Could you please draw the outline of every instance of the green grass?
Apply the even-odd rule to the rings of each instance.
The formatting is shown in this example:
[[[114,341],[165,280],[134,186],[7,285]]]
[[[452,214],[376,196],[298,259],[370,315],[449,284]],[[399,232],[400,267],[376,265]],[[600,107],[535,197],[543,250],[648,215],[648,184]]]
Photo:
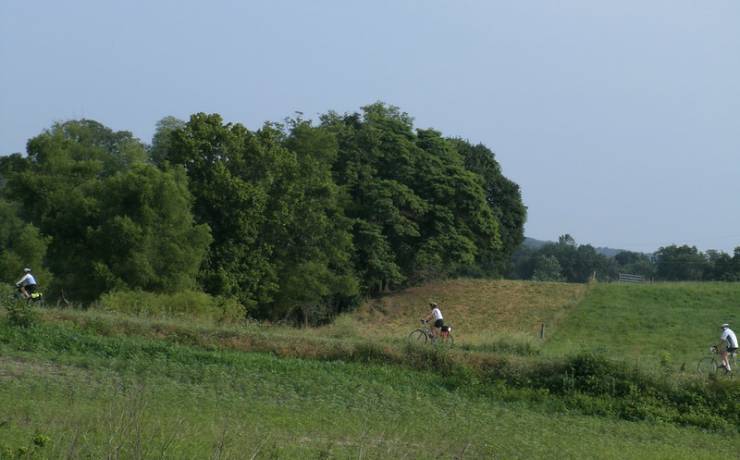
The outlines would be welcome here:
[[[739,449],[740,382],[701,380],[693,371],[680,372],[680,364],[696,357],[718,336],[717,323],[737,321],[740,284],[578,285],[472,280],[427,285],[366,303],[357,313],[340,317],[334,325],[315,329],[298,329],[261,324],[223,325],[204,319],[138,317],[106,312],[46,309],[36,315],[36,327],[12,327],[0,313],[0,459],[47,436],[51,440],[35,450],[41,458],[685,458],[733,457]],[[404,336],[428,298],[442,303],[446,316],[455,323],[460,346],[452,351],[406,345]],[[538,321],[547,321],[547,341],[536,338]],[[598,352],[596,356],[576,354],[584,350]],[[671,366],[654,366],[667,359]]]
[[[582,350],[594,351],[612,359],[628,360],[650,366],[665,362],[675,369],[684,365],[693,372],[697,359],[706,355],[709,345],[719,343],[720,325],[726,322],[740,326],[740,283],[659,283],[642,285],[600,284],[592,286],[587,295],[560,324],[546,345],[547,353],[562,355]]]
[[[627,422],[609,418],[582,416],[542,400],[538,403],[478,394],[463,387],[451,388],[445,376],[390,365],[278,358],[269,354],[203,349],[132,337],[99,337],[62,327],[52,326],[22,332],[2,328],[0,404],[4,409],[0,430],[0,444],[16,448],[41,432],[52,440],[41,452],[49,458],[156,458],[249,458],[256,453],[256,458],[413,458],[511,458],[580,457],[617,458],[711,458],[731,455],[738,446],[728,435],[656,422]],[[47,345],[69,343],[63,350]]]

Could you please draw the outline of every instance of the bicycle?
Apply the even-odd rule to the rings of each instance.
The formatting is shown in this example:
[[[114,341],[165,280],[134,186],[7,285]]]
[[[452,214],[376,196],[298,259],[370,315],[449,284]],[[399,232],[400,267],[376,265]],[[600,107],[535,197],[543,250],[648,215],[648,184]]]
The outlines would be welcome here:
[[[427,320],[421,320],[422,327],[414,330],[408,335],[408,341],[416,343],[425,343],[429,341],[433,344],[440,343],[449,346],[454,346],[454,338],[452,334],[452,327],[449,325],[442,326],[439,338],[431,332],[432,330]]]
[[[697,363],[697,372],[703,375],[720,375],[732,378],[737,365],[736,353],[729,354],[728,361],[732,369],[730,372],[722,366],[721,358],[719,353],[719,349],[716,345],[709,348],[710,356],[702,357]],[[721,370],[724,372],[719,372]]]
[[[44,295],[39,289],[35,289],[31,292],[29,297],[24,297],[19,288],[17,288],[15,293],[11,296],[15,302],[24,301],[28,304],[44,305]]]

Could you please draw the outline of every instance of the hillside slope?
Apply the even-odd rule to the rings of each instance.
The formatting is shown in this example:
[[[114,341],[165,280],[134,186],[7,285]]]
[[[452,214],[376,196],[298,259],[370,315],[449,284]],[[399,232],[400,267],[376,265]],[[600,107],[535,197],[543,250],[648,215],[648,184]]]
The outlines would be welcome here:
[[[719,325],[726,322],[740,326],[740,283],[659,283],[639,285],[611,284],[599,284],[592,286],[579,304],[568,312],[546,347],[551,352],[561,354],[584,350],[592,350],[608,354],[612,358],[653,362],[657,359],[677,365],[691,366],[700,357],[706,355],[709,345],[718,343],[720,331]]]
[[[429,313],[428,303],[433,301],[439,304],[447,322],[453,325],[457,341],[477,343],[496,335],[524,334],[535,338],[543,321],[548,329],[555,328],[562,318],[581,301],[586,291],[586,284],[542,283],[523,281],[472,279],[459,279],[426,284],[365,302],[351,317],[359,323],[364,334],[398,337],[402,337],[419,324],[419,318]]]
[[[709,345],[718,342],[719,325],[726,322],[740,326],[740,283],[663,283],[636,285],[626,284],[577,284],[500,280],[460,279],[427,284],[365,302],[349,319],[339,320],[339,326],[352,322],[353,332],[359,335],[400,339],[418,324],[418,319],[428,313],[428,302],[434,301],[439,303],[447,322],[452,323],[457,342],[462,345],[482,345],[505,337],[530,340],[546,354],[559,356],[585,351],[603,353],[612,359],[634,361],[652,365],[659,361],[671,363],[677,367],[689,367],[707,352]],[[545,341],[539,341],[538,336],[541,323],[545,323]]]

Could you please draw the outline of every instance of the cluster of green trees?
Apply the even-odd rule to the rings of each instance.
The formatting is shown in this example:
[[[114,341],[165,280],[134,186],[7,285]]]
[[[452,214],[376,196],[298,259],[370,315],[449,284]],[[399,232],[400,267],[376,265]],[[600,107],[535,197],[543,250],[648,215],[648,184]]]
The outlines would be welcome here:
[[[619,273],[626,273],[640,275],[650,280],[671,281],[740,281],[740,247],[736,248],[732,256],[721,251],[711,250],[703,253],[693,246],[681,245],[672,245],[659,248],[656,252],[649,254],[627,251],[620,252],[613,257],[609,257],[600,253],[591,245],[578,245],[569,234],[560,237],[558,243],[549,243],[537,248],[522,246],[514,254],[509,276],[514,278],[547,281],[587,282],[595,273],[598,280],[616,280]]]
[[[618,271],[615,260],[598,253],[592,245],[578,245],[570,235],[566,234],[559,237],[558,243],[548,243],[538,248],[523,246],[517,250],[513,256],[512,268],[509,276],[518,279],[530,279],[544,281],[586,282],[592,277],[595,271],[598,279],[611,278],[617,275]]]
[[[709,250],[703,253],[693,246],[684,245],[680,246],[673,245],[660,248],[653,256],[655,278],[665,280],[694,280],[717,281],[740,281],[740,247],[735,248],[732,256],[724,252],[715,250]]]
[[[150,146],[126,132],[116,132],[90,119],[59,123],[28,142],[26,156],[16,154],[0,158],[0,277],[10,282],[23,266],[32,266],[51,289],[81,302],[92,302],[108,291],[123,290],[166,292],[200,289],[215,296],[238,299],[253,316],[264,318],[302,318],[311,322],[353,307],[361,297],[434,278],[460,274],[501,276],[506,272],[513,253],[522,241],[526,213],[517,184],[504,177],[492,152],[484,146],[444,137],[439,131],[414,129],[411,117],[395,108],[378,102],[351,114],[326,113],[317,124],[299,117],[280,123],[267,123],[256,131],[224,121],[218,114],[195,114],[186,122],[169,117],[160,121]]]

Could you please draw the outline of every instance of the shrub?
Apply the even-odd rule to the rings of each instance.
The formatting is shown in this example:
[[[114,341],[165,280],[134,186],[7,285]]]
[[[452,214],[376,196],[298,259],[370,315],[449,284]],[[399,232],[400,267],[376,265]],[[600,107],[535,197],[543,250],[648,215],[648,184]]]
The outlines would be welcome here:
[[[30,327],[38,322],[38,315],[31,305],[25,301],[19,301],[10,303],[7,307],[8,313],[7,320],[10,325],[18,327]]]
[[[358,336],[360,327],[356,320],[351,316],[347,314],[344,314],[337,317],[331,325],[327,327],[328,335],[334,338],[352,338]]]
[[[15,290],[13,286],[9,284],[0,282],[0,305],[6,306],[14,301]]]
[[[49,436],[37,432],[27,445],[23,445],[19,446],[14,449],[4,444],[0,444],[0,459],[24,459],[47,458],[40,451],[44,449],[44,447],[50,443],[51,439]]]
[[[213,320],[217,322],[233,323],[244,319],[246,315],[246,309],[234,299],[228,298],[214,297],[200,291],[185,291],[169,294],[138,291],[115,291],[102,295],[99,302],[99,307],[105,310],[147,317],[189,317]]]
[[[31,305],[24,300],[15,298],[15,289],[10,284],[0,283],[0,305],[6,306],[7,310],[7,320],[10,325],[18,327],[29,327],[36,323],[38,319],[38,315]]]

